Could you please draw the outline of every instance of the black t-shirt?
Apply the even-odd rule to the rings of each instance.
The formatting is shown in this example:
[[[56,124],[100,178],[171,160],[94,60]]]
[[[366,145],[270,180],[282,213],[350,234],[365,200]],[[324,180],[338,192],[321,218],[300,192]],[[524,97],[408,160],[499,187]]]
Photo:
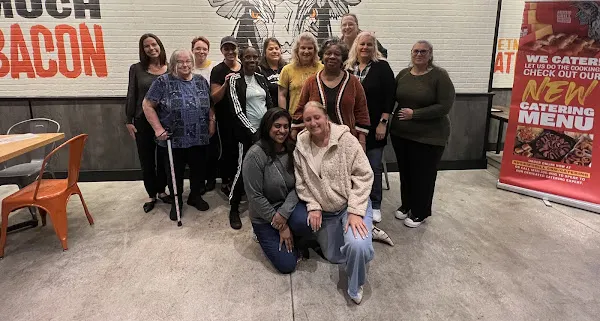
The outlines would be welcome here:
[[[211,72],[210,79],[210,85],[216,84],[222,86],[225,82],[225,78],[230,72],[239,73],[241,69],[237,71],[232,71],[223,61],[214,67]],[[217,118],[229,117],[234,115],[229,115],[229,105],[231,101],[227,92],[226,92],[222,100],[214,105],[215,111]]]
[[[278,84],[280,73],[282,68],[275,70],[268,68],[261,67],[260,71],[265,77],[267,79],[269,92],[271,96],[273,102],[273,106],[279,106],[278,99]]]
[[[341,84],[343,83],[346,77],[344,72],[344,76],[335,88],[330,88],[323,83],[323,87],[325,92],[326,104],[327,112],[330,120],[335,123],[342,124],[336,113],[336,108],[337,98]]]

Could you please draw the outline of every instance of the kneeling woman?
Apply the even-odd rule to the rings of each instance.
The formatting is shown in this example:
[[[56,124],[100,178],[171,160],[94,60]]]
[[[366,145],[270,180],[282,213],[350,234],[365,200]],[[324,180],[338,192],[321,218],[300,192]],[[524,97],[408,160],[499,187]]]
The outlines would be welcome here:
[[[295,182],[293,162],[293,146],[290,141],[289,137],[291,117],[286,110],[279,108],[273,108],[268,110],[262,119],[259,128],[259,141],[250,148],[243,162],[242,170],[244,186],[249,201],[249,212],[253,228],[259,242],[265,254],[277,270],[282,273],[292,273],[295,269],[298,256],[295,247],[292,233],[303,234],[311,233],[306,224],[306,212],[301,212],[297,215],[292,215],[298,201],[295,189]]]
[[[294,216],[303,210],[308,211],[308,221],[327,260],[336,264],[345,263],[348,276],[348,293],[355,303],[360,304],[363,293],[363,286],[366,280],[366,264],[374,258],[374,250],[372,244],[372,210],[369,198],[374,175],[367,157],[360,143],[347,126],[335,124],[329,121],[327,111],[321,103],[312,101],[307,103],[303,111],[302,117],[305,128],[297,137],[297,144],[294,153],[296,184],[296,191],[300,200],[294,212]]]

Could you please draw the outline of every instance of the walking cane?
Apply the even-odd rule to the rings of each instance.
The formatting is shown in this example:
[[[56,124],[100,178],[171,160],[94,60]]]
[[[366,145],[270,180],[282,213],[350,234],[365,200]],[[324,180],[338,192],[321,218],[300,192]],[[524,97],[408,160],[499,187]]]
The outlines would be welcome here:
[[[171,140],[169,135],[167,138],[168,155],[169,157],[170,168],[172,180],[173,192],[175,195],[174,200],[176,208],[177,218],[177,224],[180,228],[182,226],[180,210],[179,203],[178,191],[177,190],[175,173],[174,166],[173,158]]]

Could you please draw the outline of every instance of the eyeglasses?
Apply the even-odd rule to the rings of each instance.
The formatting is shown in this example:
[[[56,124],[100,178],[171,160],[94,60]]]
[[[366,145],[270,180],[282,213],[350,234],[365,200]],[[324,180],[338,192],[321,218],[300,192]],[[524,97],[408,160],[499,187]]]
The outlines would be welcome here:
[[[193,61],[189,60],[184,61],[178,60],[176,61],[177,65],[190,65],[193,63],[191,62]]]
[[[425,55],[430,52],[428,51],[430,50],[423,50],[413,49],[412,52],[412,54],[416,56],[419,55]]]

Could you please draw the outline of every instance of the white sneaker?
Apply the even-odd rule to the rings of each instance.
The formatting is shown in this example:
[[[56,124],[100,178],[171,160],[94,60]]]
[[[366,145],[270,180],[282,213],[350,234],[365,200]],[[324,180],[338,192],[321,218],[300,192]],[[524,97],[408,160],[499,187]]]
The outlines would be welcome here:
[[[421,225],[422,223],[425,219],[416,219],[406,218],[404,221],[404,225],[411,228],[415,228]]]
[[[377,223],[381,222],[382,218],[381,214],[381,210],[379,209],[374,209],[372,210],[373,218],[373,222]]]
[[[259,241],[256,235],[252,229],[252,240],[257,243],[259,243]]]
[[[409,213],[410,213],[410,209],[409,211],[405,213],[402,210],[401,212],[401,207],[397,209],[395,213],[395,218],[400,219],[398,220],[403,220],[407,218]]]
[[[363,287],[362,285],[359,289],[358,293],[356,297],[351,297],[352,300],[358,305],[362,302],[363,296]]]
[[[393,242],[386,232],[379,228],[375,226],[374,225],[372,230],[373,240],[378,241],[380,241],[387,244],[391,246],[395,246]]]

